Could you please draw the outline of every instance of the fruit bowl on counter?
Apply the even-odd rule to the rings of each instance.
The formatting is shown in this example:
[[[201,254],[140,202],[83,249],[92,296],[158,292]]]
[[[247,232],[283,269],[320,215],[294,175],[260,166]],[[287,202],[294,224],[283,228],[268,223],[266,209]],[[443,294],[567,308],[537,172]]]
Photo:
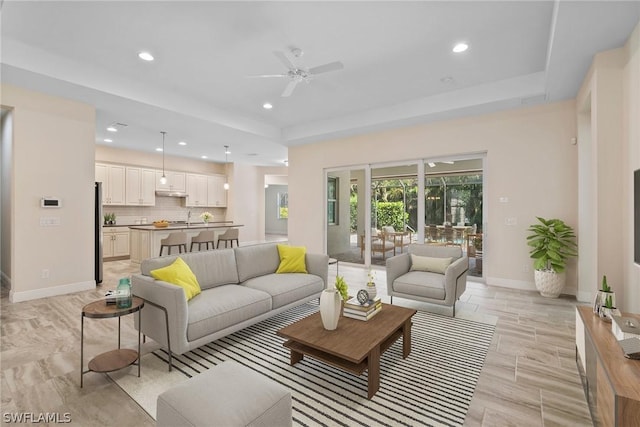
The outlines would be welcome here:
[[[169,221],[165,220],[160,220],[156,221],[153,221],[153,225],[157,228],[165,228],[169,226]]]

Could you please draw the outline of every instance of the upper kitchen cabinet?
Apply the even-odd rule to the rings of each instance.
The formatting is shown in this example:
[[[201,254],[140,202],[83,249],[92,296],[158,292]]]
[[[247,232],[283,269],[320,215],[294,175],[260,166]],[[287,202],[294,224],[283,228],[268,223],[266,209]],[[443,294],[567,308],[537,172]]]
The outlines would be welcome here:
[[[102,205],[125,205],[125,167],[120,165],[100,164],[95,164],[95,180],[98,182],[102,182]]]
[[[207,205],[213,207],[226,207],[227,205],[226,197],[228,192],[224,188],[225,176],[221,175],[213,175],[211,176],[207,176]]]
[[[156,171],[149,169],[130,167],[126,167],[126,205],[149,206],[155,206],[156,175]]]
[[[189,207],[208,206],[207,201],[208,192],[207,191],[207,175],[190,174],[186,174],[186,189],[187,195],[185,203],[185,206]]]
[[[179,172],[165,171],[165,175],[167,179],[167,184],[161,184],[160,180],[162,176],[162,171],[156,171],[156,180],[155,189],[159,191],[171,191],[186,192],[186,174],[183,172]]]

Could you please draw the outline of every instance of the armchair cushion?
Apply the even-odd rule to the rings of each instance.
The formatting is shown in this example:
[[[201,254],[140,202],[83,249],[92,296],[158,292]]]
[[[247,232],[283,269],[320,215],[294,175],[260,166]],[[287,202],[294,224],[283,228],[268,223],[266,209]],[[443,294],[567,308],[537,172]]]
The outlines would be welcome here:
[[[443,274],[419,271],[411,271],[396,279],[392,285],[394,292],[439,300],[444,300],[446,295],[445,288],[445,278]]]
[[[451,263],[453,259],[452,257],[439,258],[435,257],[428,257],[411,254],[411,266],[410,271],[421,271],[438,273],[440,274],[444,274],[446,270]]]

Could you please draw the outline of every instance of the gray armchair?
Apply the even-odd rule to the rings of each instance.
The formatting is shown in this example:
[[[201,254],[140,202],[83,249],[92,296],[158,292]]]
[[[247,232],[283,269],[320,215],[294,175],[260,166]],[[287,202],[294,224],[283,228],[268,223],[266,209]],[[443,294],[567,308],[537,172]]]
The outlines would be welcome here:
[[[462,249],[458,246],[440,246],[411,244],[408,249],[408,253],[403,254],[387,259],[386,264],[387,290],[393,304],[393,296],[446,306],[451,306],[455,318],[455,303],[466,289],[466,284],[468,268],[468,258],[462,254]],[[417,257],[415,266],[412,262],[412,255]],[[451,258],[451,262],[447,267],[445,258]],[[441,269],[443,273],[438,272]]]

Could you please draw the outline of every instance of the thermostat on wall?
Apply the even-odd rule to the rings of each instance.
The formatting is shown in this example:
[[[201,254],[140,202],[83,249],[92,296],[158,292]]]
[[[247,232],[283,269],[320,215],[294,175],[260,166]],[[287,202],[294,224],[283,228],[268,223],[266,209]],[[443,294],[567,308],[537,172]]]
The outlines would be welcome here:
[[[57,208],[61,207],[61,201],[59,198],[51,197],[42,197],[41,200],[41,207],[46,208]]]

